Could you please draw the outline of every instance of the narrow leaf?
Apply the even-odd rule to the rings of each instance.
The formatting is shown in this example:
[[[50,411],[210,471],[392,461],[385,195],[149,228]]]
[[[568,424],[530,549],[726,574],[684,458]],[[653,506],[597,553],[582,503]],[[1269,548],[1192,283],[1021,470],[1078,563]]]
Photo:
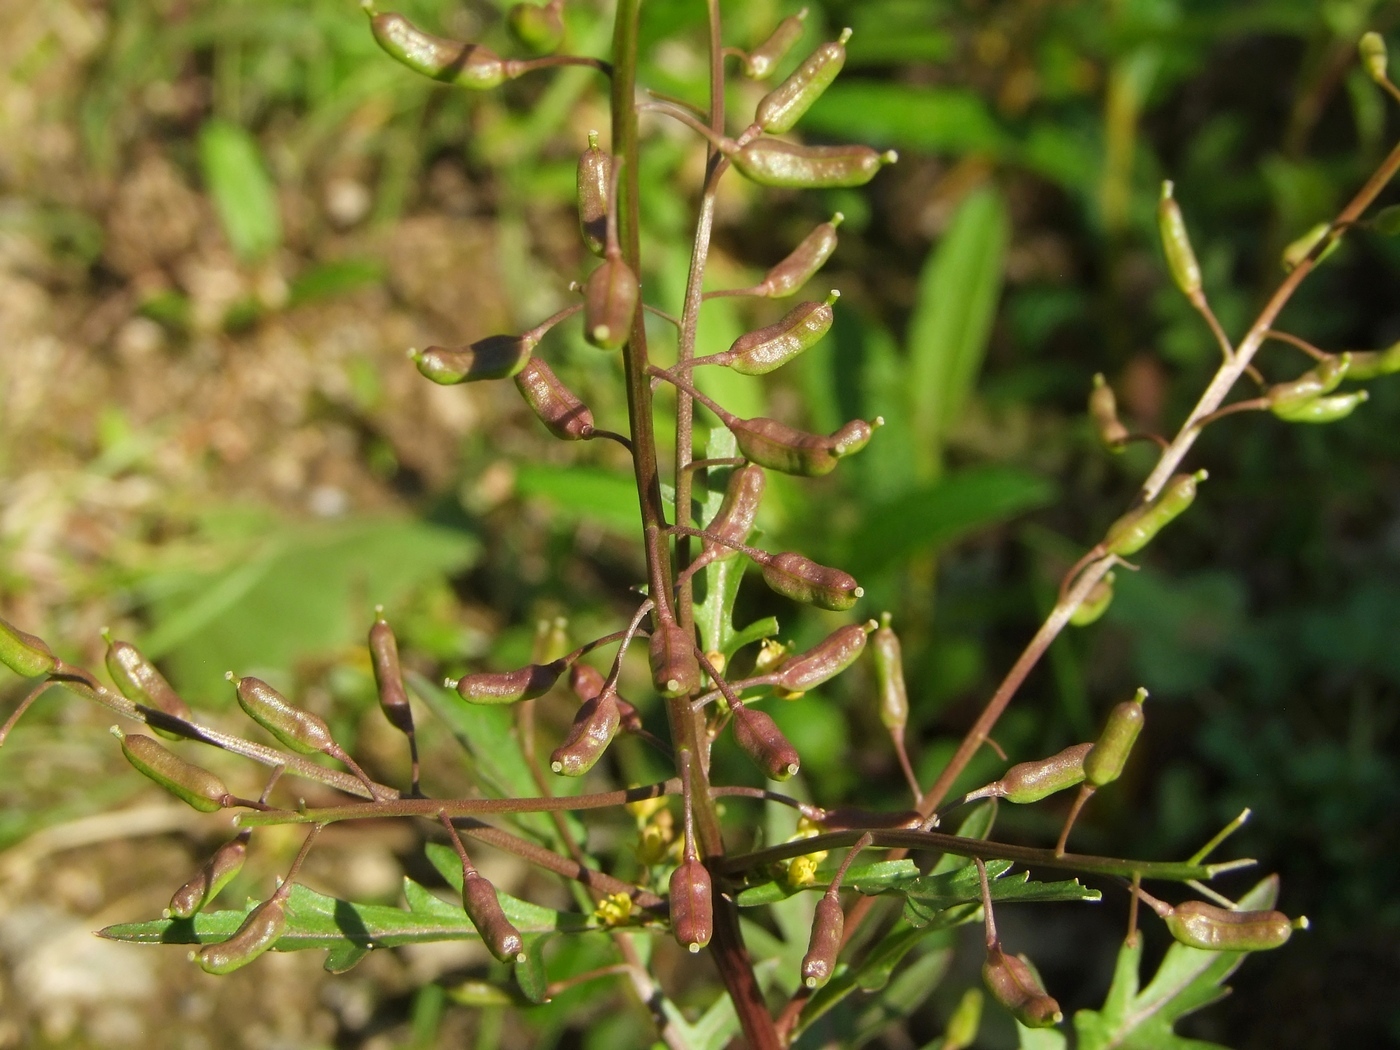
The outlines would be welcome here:
[[[251,263],[264,259],[281,244],[282,230],[275,189],[264,164],[256,141],[246,129],[216,118],[206,123],[199,132],[198,149],[201,172],[230,245],[241,260]]]

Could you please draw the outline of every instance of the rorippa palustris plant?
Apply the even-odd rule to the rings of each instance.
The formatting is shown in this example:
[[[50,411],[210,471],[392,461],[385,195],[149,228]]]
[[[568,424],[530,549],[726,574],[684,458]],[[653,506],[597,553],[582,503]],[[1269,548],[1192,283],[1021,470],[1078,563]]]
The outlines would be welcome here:
[[[174,743],[113,728],[135,769],[202,813],[237,810],[241,831],[173,892],[165,918],[104,930],[114,939],[189,943],[202,969],[227,974],[269,950],[327,949],[327,970],[346,971],[376,947],[476,937],[514,977],[496,996],[538,1003],[581,981],[626,978],[669,1047],[721,1047],[737,1032],[753,1048],[784,1047],[855,992],[879,992],[900,960],[932,933],[983,918],[986,991],[1026,1029],[1059,1026],[1064,1013],[1029,961],[1004,946],[993,915],[996,902],[1099,899],[1077,880],[1030,881],[1028,869],[1102,878],[1129,894],[1133,915],[1105,1008],[1075,1016],[1080,1046],[1119,1046],[1130,1029],[1140,1045],[1176,1046],[1173,1022],[1211,997],[1247,952],[1278,948],[1307,923],[1272,910],[1277,884],[1269,878],[1233,902],[1206,884],[1249,861],[1207,862],[1243,816],[1183,861],[1158,862],[1071,853],[1073,820],[1096,791],[1113,789],[1148,718],[1147,689],[1113,707],[1097,739],[1009,767],[999,779],[956,799],[949,792],[1050,644],[1066,626],[1091,624],[1111,602],[1113,573],[1191,506],[1207,476],[1183,465],[1200,431],[1224,415],[1257,409],[1288,423],[1328,423],[1354,411],[1366,395],[1339,385],[1400,371],[1400,349],[1330,353],[1272,326],[1296,287],[1365,213],[1400,165],[1398,146],[1337,217],[1288,247],[1285,278],[1241,339],[1233,342],[1212,314],[1171,183],[1164,184],[1158,216],[1169,273],[1221,344],[1221,366],[1174,438],[1137,434],[1119,420],[1111,387],[1095,376],[1088,408],[1108,452],[1142,438],[1162,448],[1137,500],[1066,575],[1056,605],[931,785],[919,783],[905,749],[909,697],[891,619],[855,617],[805,653],[787,652],[771,619],[736,630],[731,616],[746,564],[782,598],[838,612],[853,610],[864,594],[856,578],[792,551],[769,551],[751,543],[768,472],[819,477],[878,437],[879,420],[853,420],[829,435],[806,433],[779,419],[738,417],[695,387],[694,370],[708,366],[756,377],[778,369],[820,340],[832,324],[837,292],[806,301],[715,355],[694,354],[705,299],[722,294],[785,299],[810,284],[835,247],[841,216],[818,226],[752,288],[704,289],[717,185],[726,176],[789,189],[863,185],[896,157],[861,146],[809,146],[785,137],[843,66],[846,31],[799,60],[742,127],[725,113],[726,59],[737,58],[739,74],[761,80],[787,67],[806,12],[791,15],[747,53],[726,45],[717,0],[708,0],[711,101],[703,111],[640,94],[635,71],[641,0],[620,0],[609,57],[554,54],[565,38],[561,1],[515,7],[509,21],[532,55],[516,59],[427,34],[397,14],[368,8],[372,32],[387,53],[425,76],[477,91],[566,64],[590,67],[611,82],[611,128],[591,135],[578,166],[579,232],[600,262],[579,288],[580,301],[525,332],[411,353],[428,380],[451,383],[510,380],[555,438],[615,441],[629,452],[635,472],[647,571],[633,617],[615,631],[572,648],[562,629],[544,632],[533,664],[510,671],[476,671],[447,682],[499,760],[481,767],[481,796],[431,799],[421,791],[410,685],[436,710],[449,702],[428,684],[404,681],[392,627],[377,615],[367,638],[384,717],[406,737],[413,763],[408,786],[376,784],[319,719],[258,678],[228,674],[240,706],[279,746],[270,746],[206,726],[134,645],[108,637],[107,671],[115,687],[57,657],[45,641],[0,620],[0,660],[36,684],[0,730],[0,743],[39,695],[59,684]],[[738,746],[770,782],[794,776],[803,759],[762,706],[772,697],[794,700],[849,668],[871,649],[877,705],[911,789],[912,808],[894,813],[820,807],[771,789],[713,782],[712,751]],[[650,110],[694,130],[708,157],[686,292],[678,315],[647,299],[638,219],[639,113]],[[406,880],[406,908],[335,901],[295,881],[321,829],[329,823],[388,818],[423,821],[441,840],[428,846],[429,859],[462,894],[458,905]],[[586,340],[615,359],[627,393],[628,419],[604,424],[557,378],[540,349],[546,332],[580,315]],[[649,969],[645,938],[670,935],[690,954],[708,950],[728,992],[704,1025],[688,1024]],[[309,825],[293,867],[266,898],[237,911],[211,909],[256,842],[257,826]],[[808,939],[788,965],[755,966],[740,912],[778,903],[800,890],[819,895]],[[563,912],[501,894],[477,869],[467,842],[505,851],[572,884],[579,907]],[[583,793],[559,790],[562,780],[591,772],[620,732],[646,740],[673,768],[657,783]],[[1073,788],[1079,791],[1056,843],[1037,849],[991,838],[995,800],[1025,806]],[[732,797],[789,806],[802,818],[793,840],[757,848],[722,827],[718,803]],[[588,972],[551,975],[544,948],[553,937],[590,934],[611,937],[615,961]],[[629,856],[595,858],[585,849],[580,820],[627,806],[639,831]],[[272,772],[241,794],[191,760],[190,741],[226,749]],[[625,655],[643,647],[667,727],[651,726],[620,692]],[[1157,914],[1176,941],[1153,984],[1139,994],[1139,902]],[[532,705],[567,703],[578,701],[571,729],[538,759]],[[1308,371],[1269,382],[1254,361],[1267,341],[1291,345],[1314,359]],[[675,462],[659,462],[652,404],[658,390],[675,399]],[[967,1046],[975,1037],[982,996],[970,990],[953,1016],[942,1046]],[[347,801],[307,808],[279,787],[289,774],[341,791]],[[1360,47],[1364,69],[1393,97],[1382,40],[1369,33]],[[675,352],[652,345],[643,319],[649,309],[675,323]],[[1142,885],[1184,883],[1202,897],[1170,904]],[[731,675],[738,651],[762,644],[750,675]],[[1225,403],[1244,378],[1259,385],[1257,395]],[[701,450],[696,403],[715,420]]]

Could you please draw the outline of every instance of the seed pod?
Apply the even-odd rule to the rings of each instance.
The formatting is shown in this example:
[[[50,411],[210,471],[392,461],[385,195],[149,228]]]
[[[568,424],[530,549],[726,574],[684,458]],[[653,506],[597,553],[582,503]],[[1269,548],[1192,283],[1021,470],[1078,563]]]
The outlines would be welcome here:
[[[279,892],[252,910],[234,934],[223,942],[207,945],[199,950],[196,957],[199,966],[206,972],[217,975],[227,974],[246,965],[271,948],[286,929],[287,921],[284,897]]]
[[[562,44],[565,29],[560,9],[561,0],[554,0],[548,4],[518,3],[513,5],[507,13],[507,22],[513,36],[530,52],[537,55],[551,54]]]
[[[872,422],[852,420],[831,435],[825,437],[804,432],[765,416],[747,420],[736,419],[728,423],[741,453],[747,459],[762,466],[797,476],[821,476],[831,472],[841,458],[859,451],[869,442],[875,428],[884,424],[880,416]]]
[[[897,811],[875,811],[854,807],[838,807],[822,811],[816,821],[825,831],[884,829],[912,830],[921,827],[926,819],[915,810]]]
[[[125,757],[141,773],[200,812],[213,812],[222,808],[231,797],[227,788],[221,780],[211,772],[185,761],[148,736],[123,734],[119,728],[112,726],[111,733],[120,739]]]
[[[834,971],[844,932],[844,916],[838,896],[825,893],[816,905],[812,930],[807,952],[802,961],[800,971],[803,984],[810,989],[818,988],[828,981]]]
[[[401,15],[393,13],[375,13],[371,5],[366,4],[373,35],[383,50],[410,69],[436,80],[478,90],[496,88],[508,78],[505,64],[494,52],[482,46],[463,43],[426,33]]]
[[[1275,384],[1268,389],[1265,396],[1269,400],[1271,410],[1282,409],[1286,411],[1301,406],[1335,390],[1349,371],[1352,363],[1352,354],[1344,353],[1337,355],[1329,355],[1300,377],[1292,381]]]
[[[735,168],[752,181],[764,186],[784,188],[827,188],[860,186],[869,182],[883,165],[896,162],[899,155],[893,150],[879,152],[869,147],[858,145],[834,146],[809,146],[765,137],[761,137],[731,151],[730,158]]]
[[[1276,417],[1288,422],[1321,424],[1337,421],[1350,415],[1358,405],[1369,399],[1368,391],[1361,390],[1351,393],[1316,398],[1290,407],[1272,407],[1271,410]]]
[[[450,688],[455,688],[461,697],[471,703],[484,704],[504,704],[537,698],[551,689],[565,669],[565,663],[561,660],[546,664],[534,664],[509,672],[483,672],[465,675],[455,682],[449,679],[447,683]]]
[[[1143,549],[1159,531],[1187,509],[1196,497],[1198,483],[1209,477],[1205,469],[1192,474],[1179,473],[1170,479],[1156,498],[1124,514],[1109,527],[1103,545],[1107,552],[1126,557]]]
[[[262,680],[252,677],[237,679],[230,672],[225,676],[235,683],[238,703],[249,716],[286,746],[302,754],[335,754],[341,751],[331,735],[328,725],[319,717],[294,705],[279,692]]]
[[[1069,623],[1074,626],[1087,626],[1097,621],[1104,613],[1112,601],[1114,593],[1113,587],[1115,576],[1110,571],[1093,586],[1084,600],[1070,615]]]
[[[756,108],[755,121],[765,132],[784,133],[793,127],[833,81],[843,67],[846,59],[845,44],[852,34],[852,29],[845,28],[837,41],[822,44],[781,84],[766,95]]]
[[[695,653],[691,634],[674,621],[661,620],[649,638],[649,660],[654,686],[663,697],[672,698],[691,695],[700,688],[701,670]]]
[[[735,371],[745,375],[761,375],[774,371],[817,343],[829,331],[834,319],[832,307],[840,293],[833,290],[824,302],[813,301],[801,303],[778,322],[738,337],[728,350],[711,358],[715,363],[727,365]]]
[[[589,664],[576,663],[570,671],[570,687],[581,702],[588,702],[601,694],[606,684],[604,676]],[[643,731],[644,727],[640,714],[634,705],[614,693],[620,720],[620,731],[628,733],[637,733]]]
[[[632,324],[639,302],[639,284],[636,276],[619,254],[606,258],[590,275],[584,286],[584,336],[591,344],[603,350],[617,350],[622,348],[630,338]]]
[[[879,701],[881,722],[893,733],[902,733],[908,721],[909,704],[902,664],[902,650],[898,637],[889,625],[890,618],[888,612],[882,616],[881,625],[870,638]]]
[[[551,754],[551,768],[557,775],[582,776],[595,765],[619,730],[621,718],[616,693],[606,692],[583,703],[577,713],[565,742]]]
[[[843,611],[851,608],[864,592],[853,577],[840,570],[820,565],[795,552],[784,552],[771,556],[762,566],[762,575],[766,584],[776,592],[797,601],[834,611]]]
[[[1143,703],[1149,693],[1140,687],[1133,699],[1118,704],[1111,711],[1099,738],[1083,758],[1083,769],[1086,780],[1097,788],[1119,779],[1131,750],[1145,722]]]
[[[1388,61],[1387,48],[1383,38],[1378,32],[1370,31],[1362,36],[1358,44],[1358,52],[1363,66],[1370,77],[1378,84],[1386,82]]]
[[[1346,376],[1351,380],[1358,381],[1371,379],[1400,372],[1400,340],[1384,350],[1378,351],[1350,351],[1351,363]]]
[[[731,472],[721,505],[706,530],[717,539],[703,538],[703,549],[707,561],[719,561],[733,556],[738,553],[730,544],[744,544],[752,531],[766,485],[766,474],[761,466],[751,463]]]
[[[1013,765],[1000,780],[984,789],[990,797],[1003,798],[1015,804],[1029,804],[1079,784],[1085,780],[1085,758],[1096,745],[1088,743],[1072,746],[1048,758]]]
[[[804,22],[809,10],[805,7],[797,13],[782,20],[766,40],[744,57],[744,75],[751,79],[761,80],[771,76],[784,56],[802,35]]]
[[[16,673],[25,677],[35,677],[53,672],[58,664],[58,660],[44,641],[36,636],[23,631],[0,618],[0,661]]]
[[[136,647],[126,642],[112,639],[110,632],[103,631],[108,644],[105,660],[109,673],[121,693],[128,699],[181,720],[188,721],[192,720],[192,711],[155,666],[141,654]]]
[[[864,624],[850,624],[839,628],[811,649],[790,659],[776,672],[777,684],[781,689],[796,693],[801,693],[824,683],[849,668],[865,648],[868,634],[876,629],[877,623],[872,620]]]
[[[1280,912],[1271,910],[1249,911],[1235,911],[1194,900],[1177,905],[1163,919],[1175,940],[1190,947],[1211,951],[1256,951],[1274,949],[1286,943],[1295,928],[1308,928],[1306,918],[1293,921]]]
[[[586,405],[558,379],[556,375],[544,361],[532,356],[514,378],[517,387],[531,409],[553,435],[564,440],[581,440],[591,437],[595,429],[593,415]]]
[[[1315,225],[1284,249],[1281,259],[1283,269],[1287,272],[1291,272],[1311,255],[1319,243],[1333,231],[1331,222],[1323,222]],[[1337,250],[1341,245],[1341,238],[1334,238],[1316,258],[1314,263],[1319,264]]]
[[[403,680],[395,636],[387,621],[380,616],[371,627],[368,636],[368,642],[381,708],[390,724],[403,733],[410,734],[415,732],[411,708]]]
[[[188,919],[208,905],[217,895],[240,871],[245,861],[250,833],[245,830],[232,840],[223,844],[205,862],[197,873],[173,894],[166,912],[167,917]]]
[[[525,336],[493,335],[466,346],[452,348],[433,345],[422,351],[411,350],[409,355],[422,375],[440,385],[450,385],[483,380],[508,378],[517,374],[528,361],[537,341]]]
[[[697,953],[710,941],[713,931],[713,910],[711,880],[709,871],[697,857],[689,856],[671,874],[669,882],[670,917],[673,933],[678,943],[692,953]]]
[[[577,168],[577,192],[580,232],[586,247],[595,255],[602,257],[605,251],[609,188],[612,176],[611,156],[598,149],[598,132],[589,132],[589,148],[580,155]]]
[[[989,947],[982,973],[985,986],[994,998],[1010,1011],[1023,1025],[1034,1028],[1054,1026],[1062,1020],[1063,1015],[1056,1000],[1047,994],[1038,977],[1023,958],[1008,955],[997,944]]]
[[[831,220],[815,227],[793,250],[788,256],[771,268],[753,290],[755,294],[773,298],[782,298],[794,293],[816,274],[834,252],[838,241],[837,229],[844,220],[842,212],[835,212]]]
[[[462,896],[464,910],[492,955],[501,962],[514,963],[523,960],[523,938],[504,913],[492,883],[473,869],[465,873]]]
[[[770,780],[787,780],[800,769],[800,756],[769,715],[740,704],[733,708],[733,722],[735,737],[740,746]]]
[[[1088,410],[1091,418],[1094,422],[1100,442],[1110,452],[1121,452],[1130,437],[1129,432],[1118,418],[1115,394],[1101,372],[1093,377],[1093,389],[1089,397]]]
[[[1169,271],[1178,288],[1197,306],[1204,303],[1200,266],[1192,248],[1180,208],[1173,196],[1173,182],[1164,180],[1158,207],[1159,231]]]

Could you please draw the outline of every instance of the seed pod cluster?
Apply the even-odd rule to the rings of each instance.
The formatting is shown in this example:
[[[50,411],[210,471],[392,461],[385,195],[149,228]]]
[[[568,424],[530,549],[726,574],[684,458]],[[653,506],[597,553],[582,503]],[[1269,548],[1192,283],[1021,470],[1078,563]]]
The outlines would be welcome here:
[[[208,771],[184,760],[165,748],[152,737],[124,733],[114,725],[110,731],[121,741],[123,753],[133,767],[169,792],[201,812],[213,812],[223,808],[232,796],[220,778]]]
[[[815,275],[835,251],[838,240],[837,229],[845,219],[841,212],[835,212],[831,220],[817,226],[782,260],[771,268],[753,290],[754,294],[775,298],[782,298],[795,293]]]
[[[802,35],[804,22],[809,10],[805,7],[797,13],[782,20],[766,40],[744,57],[743,65],[744,73],[748,78],[758,80],[765,79],[773,74],[781,60]]]
[[[446,681],[449,688],[454,688],[463,699],[475,704],[506,704],[537,698],[550,690],[567,667],[561,659],[547,664],[533,664],[508,672],[481,672],[465,675],[459,679]]]
[[[796,601],[834,611],[843,611],[851,608],[865,592],[853,577],[843,571],[821,565],[795,552],[783,552],[768,557],[761,565],[763,580],[773,591]]]
[[[551,755],[551,769],[557,774],[567,776],[582,776],[595,765],[619,730],[622,718],[615,692],[607,691],[584,702],[579,708],[566,739]]]
[[[834,80],[843,67],[846,59],[845,43],[849,40],[853,30],[846,28],[837,41],[822,44],[787,78],[760,101],[756,110],[755,123],[767,132],[780,133],[789,131]]]
[[[752,419],[730,419],[725,422],[733,434],[741,454],[750,461],[786,474],[811,477],[825,475],[833,470],[839,460],[864,448],[876,428],[884,424],[880,417],[873,421],[854,420],[844,425],[832,434],[824,437],[802,431],[768,417],[757,417]]]
[[[517,374],[526,365],[538,341],[528,336],[502,334],[490,336],[469,345],[458,347],[431,346],[422,351],[412,349],[410,356],[420,373],[439,385],[452,385],[469,382],[508,378]]]
[[[686,857],[671,874],[669,881],[669,897],[670,917],[673,934],[678,943],[692,953],[697,953],[710,942],[713,932],[713,909],[711,876],[704,864],[693,854]]]
[[[1102,787],[1114,781],[1121,775],[1132,748],[1145,722],[1143,702],[1147,697],[1147,691],[1140,688],[1133,699],[1118,704],[1110,712],[1100,736],[1083,758],[1084,778],[1095,787]]]
[[[769,779],[779,781],[788,779],[797,773],[800,767],[800,756],[775,723],[765,712],[752,709],[745,705],[736,705],[732,709],[735,738],[741,748]]]
[[[501,962],[514,963],[524,958],[523,938],[504,913],[492,883],[473,869],[464,871],[462,898],[464,910],[492,955]]]
[[[342,752],[334,740],[327,724],[319,717],[294,705],[282,694],[262,680],[252,677],[237,678],[230,672],[225,676],[235,683],[238,703],[249,716],[287,747],[302,754],[326,754],[339,756]]]
[[[112,639],[110,632],[103,631],[108,644],[104,660],[112,679],[122,694],[134,702],[184,721],[192,720],[192,711],[155,666],[141,654],[137,648],[129,643]]]
[[[249,964],[272,947],[286,929],[287,921],[285,897],[280,891],[266,901],[254,908],[233,935],[224,941],[201,948],[195,956],[199,966],[206,972],[217,975],[227,974]]]
[[[1062,1020],[1063,1014],[1056,1000],[1048,994],[1030,966],[1023,958],[1006,954],[998,944],[989,946],[982,973],[985,986],[992,996],[1012,1013],[1019,1022],[1028,1027],[1035,1028],[1054,1026]]]
[[[844,931],[844,914],[837,894],[827,892],[816,905],[812,930],[807,951],[801,963],[800,974],[804,985],[811,990],[826,984],[835,969]]]
[[[862,624],[851,624],[840,627],[811,649],[786,661],[775,674],[778,689],[794,694],[799,694],[823,684],[849,668],[865,649],[868,635],[879,625],[872,620]]]
[[[760,185],[781,188],[822,188],[855,187],[868,183],[883,166],[897,161],[899,155],[893,150],[880,152],[863,145],[813,146],[793,143],[764,136],[740,146],[729,142],[727,152],[735,168],[748,179]]]
[[[53,672],[58,664],[58,660],[43,640],[18,628],[0,618],[0,660],[14,672],[25,677],[35,677]]]
[[[223,844],[205,862],[192,878],[175,891],[165,912],[168,917],[188,919],[208,905],[217,895],[240,871],[245,861],[250,832],[245,830],[232,840]]]
[[[1103,546],[1107,552],[1126,557],[1139,551],[1148,545],[1158,532],[1187,509],[1196,497],[1198,483],[1209,477],[1205,469],[1192,474],[1180,473],[1173,476],[1166,484],[1156,498],[1128,512],[1115,521],[1107,531]]]
[[[565,440],[583,440],[591,437],[595,431],[594,418],[589,408],[561,382],[551,368],[539,358],[531,357],[514,377],[515,384],[532,411],[555,437]]]
[[[436,36],[423,31],[403,16],[395,13],[377,13],[370,2],[363,4],[369,16],[372,33],[383,50],[410,69],[436,80],[472,89],[485,90],[497,87],[508,78],[507,66],[495,53],[483,46],[464,43]]]
[[[767,374],[786,364],[819,341],[829,331],[834,319],[832,307],[840,293],[833,290],[825,301],[811,301],[800,304],[776,323],[738,337],[728,350],[705,359],[709,363],[725,365],[742,374],[749,375]]]

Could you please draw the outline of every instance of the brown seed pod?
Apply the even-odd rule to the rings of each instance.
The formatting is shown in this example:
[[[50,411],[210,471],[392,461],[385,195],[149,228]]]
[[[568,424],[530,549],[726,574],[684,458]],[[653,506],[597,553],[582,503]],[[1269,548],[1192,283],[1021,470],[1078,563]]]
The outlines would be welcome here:
[[[995,999],[1008,1009],[1023,1025],[1034,1028],[1055,1026],[1064,1018],[1057,1000],[1047,994],[1038,977],[1023,958],[1006,954],[999,945],[989,946],[983,969],[984,984]]]
[[[542,360],[531,357],[514,377],[515,384],[531,409],[553,435],[564,440],[582,440],[592,436],[595,429],[593,415],[586,405],[560,381],[551,368]]]
[[[456,347],[431,346],[422,351],[412,350],[409,355],[422,375],[440,385],[450,385],[483,380],[508,378],[515,375],[524,367],[537,343],[536,339],[526,336],[501,334],[490,336],[469,345]]]
[[[565,670],[565,663],[561,660],[546,664],[533,664],[508,672],[482,672],[466,675],[455,681],[448,679],[448,688],[455,688],[459,695],[468,702],[480,704],[504,704],[537,698],[550,690]]]
[[[492,51],[482,46],[463,43],[426,33],[401,15],[394,13],[376,13],[371,4],[365,3],[374,38],[387,53],[411,69],[433,79],[473,89],[483,90],[497,87],[509,77],[506,64]]]
[[[1075,745],[1045,759],[1023,762],[1012,766],[1000,780],[982,790],[989,796],[999,797],[1016,804],[1028,804],[1082,783],[1085,778],[1084,763],[1094,743]]]
[[[1187,946],[1212,951],[1256,951],[1274,949],[1286,943],[1295,928],[1307,928],[1307,919],[1291,920],[1284,914],[1275,910],[1241,911],[1229,910],[1202,901],[1192,900],[1176,906],[1163,918],[1174,939]]]
[[[114,725],[110,731],[120,740],[125,757],[141,773],[196,809],[202,812],[215,812],[223,807],[233,798],[224,783],[211,772],[185,761],[148,736],[124,734]]]
[[[713,911],[711,878],[708,870],[700,860],[692,856],[687,858],[672,872],[669,882],[670,917],[673,933],[678,943],[692,953],[697,953],[710,942],[713,932]]]
[[[833,974],[840,949],[844,930],[844,915],[838,896],[827,893],[817,902],[808,950],[802,961],[800,972],[803,983],[808,989],[815,989],[825,984]]]
[[[381,708],[390,724],[405,734],[412,734],[414,730],[412,713],[401,671],[396,639],[390,626],[382,617],[376,619],[369,632],[368,642]]]
[[[850,624],[839,628],[807,652],[792,657],[775,673],[776,685],[789,692],[802,693],[830,680],[851,666],[864,650],[868,634],[878,626],[873,620],[863,624]]]
[[[855,579],[843,571],[821,565],[795,552],[783,552],[771,556],[761,563],[762,574],[766,584],[776,592],[797,601],[835,611],[843,611],[852,607],[864,592]]]
[[[20,676],[31,677],[52,673],[58,665],[58,660],[43,640],[14,626],[7,621],[0,619],[0,661]]]
[[[524,959],[523,938],[506,916],[491,882],[473,870],[465,872],[462,897],[464,909],[489,951],[501,962],[515,963]]]
[[[770,780],[785,780],[797,773],[800,767],[800,755],[782,733],[772,718],[765,713],[742,705],[732,707],[734,735],[739,745]]]
[[[246,965],[273,947],[286,928],[287,920],[284,896],[278,893],[252,910],[234,934],[223,942],[207,945],[198,951],[195,957],[200,967],[208,973],[219,975],[227,974]]]
[[[576,663],[570,671],[570,687],[581,702],[586,702],[600,695],[605,687],[606,681],[603,674],[588,664]],[[615,693],[620,721],[620,731],[628,733],[641,732],[644,727],[640,714],[635,706]]]
[[[834,318],[832,307],[840,293],[833,291],[825,301],[811,301],[800,304],[776,323],[740,336],[727,351],[713,355],[704,361],[725,365],[744,375],[761,375],[774,371],[817,343],[830,329]]]
[[[621,716],[617,695],[612,692],[606,692],[582,703],[577,713],[565,742],[551,754],[551,769],[557,774],[567,776],[582,776],[596,764],[620,728]]]
[[[609,188],[612,176],[611,157],[598,148],[598,132],[589,132],[589,148],[580,155],[577,168],[577,192],[580,233],[587,248],[594,255],[603,256],[606,248],[606,240]]]
[[[620,350],[630,337],[633,318],[638,308],[640,297],[640,286],[635,274],[620,255],[608,255],[590,275],[584,285],[584,336],[592,345],[605,350]]]
[[[834,251],[838,243],[837,228],[845,218],[837,211],[830,220],[815,227],[789,255],[770,269],[755,288],[755,293],[772,298],[781,298],[793,294],[817,273]]]
[[[262,680],[252,677],[237,678],[230,672],[225,676],[235,683],[238,702],[248,715],[286,746],[302,754],[320,753],[339,756],[344,754],[334,740],[327,723],[317,716],[294,705],[279,692]]]
[[[245,830],[232,840],[223,844],[206,861],[195,875],[175,892],[166,911],[168,917],[188,919],[208,905],[217,895],[224,886],[236,876],[244,864],[250,832]]]
[[[861,186],[869,182],[882,167],[897,160],[897,152],[890,150],[882,153],[865,146],[809,146],[764,136],[734,149],[729,154],[735,168],[752,181],[765,186],[785,188],[825,188]]]
[[[883,418],[870,422],[855,419],[828,436],[807,433],[768,417],[758,417],[751,419],[729,419],[726,424],[733,433],[740,452],[747,459],[762,466],[796,476],[821,476],[831,472],[840,459],[862,449],[869,441],[875,428],[883,424]]]
[[[651,634],[649,641],[649,659],[654,687],[663,697],[672,698],[691,695],[699,689],[701,680],[700,667],[695,653],[692,635],[673,620],[661,620]]]
[[[713,539],[705,536],[702,540],[703,558],[706,563],[725,559],[739,553],[732,545],[743,545],[752,531],[766,486],[766,474],[760,465],[751,463],[732,471],[720,507],[705,530]]]

